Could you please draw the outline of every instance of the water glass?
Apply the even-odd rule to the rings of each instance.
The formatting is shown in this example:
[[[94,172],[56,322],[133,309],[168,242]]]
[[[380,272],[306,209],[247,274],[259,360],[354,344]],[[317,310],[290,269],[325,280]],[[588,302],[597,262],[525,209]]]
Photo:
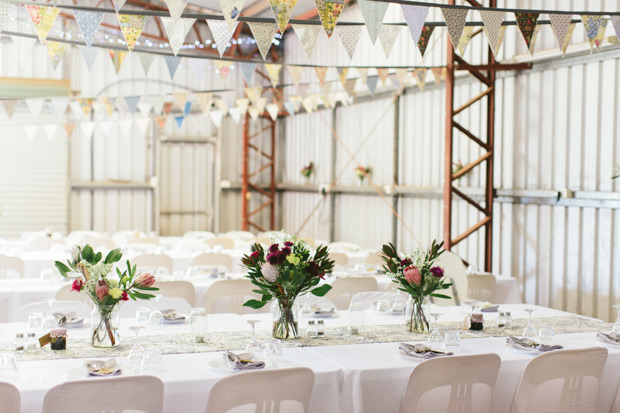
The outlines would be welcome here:
[[[460,347],[460,332],[457,330],[449,330],[444,333],[444,340],[443,342],[444,348],[451,347]]]
[[[150,316],[151,313],[149,308],[147,307],[142,307],[137,309],[136,315],[136,319],[135,321],[137,326],[147,326]]]
[[[263,352],[265,359],[275,357],[282,358],[282,349],[281,340],[277,339],[268,339],[265,343]]]
[[[192,308],[190,316],[190,334],[192,342],[200,343],[204,343],[206,341],[207,327],[207,316],[205,308]]]
[[[401,301],[397,300],[392,304],[392,306],[390,311],[392,316],[393,315],[401,315],[405,314],[405,306]]]
[[[360,334],[361,330],[364,325],[365,317],[364,306],[359,303],[351,303],[348,313],[348,329],[351,334]]]
[[[41,329],[43,321],[43,317],[42,313],[38,312],[34,313],[30,313],[28,317],[28,331],[31,332],[37,331]]]
[[[162,369],[162,356],[160,348],[155,348],[147,348],[143,351],[142,366],[142,373],[147,373],[160,372]]]
[[[554,327],[552,326],[543,326],[539,328],[538,336],[540,343],[546,343],[554,341],[555,336],[554,331]]]
[[[16,358],[14,353],[10,353],[0,353],[0,375],[17,376],[17,367]]]
[[[389,313],[390,309],[390,301],[388,300],[377,300],[376,310],[378,314],[385,314]]]

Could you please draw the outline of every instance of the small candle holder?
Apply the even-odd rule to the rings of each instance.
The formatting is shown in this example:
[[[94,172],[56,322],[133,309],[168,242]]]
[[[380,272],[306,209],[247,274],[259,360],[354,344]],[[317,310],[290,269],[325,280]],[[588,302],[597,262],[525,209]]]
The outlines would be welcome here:
[[[67,330],[66,328],[58,328],[50,331],[50,345],[52,350],[66,350]]]
[[[471,322],[470,330],[478,331],[483,330],[483,314],[479,313],[473,313],[475,314],[471,314],[470,318]]]

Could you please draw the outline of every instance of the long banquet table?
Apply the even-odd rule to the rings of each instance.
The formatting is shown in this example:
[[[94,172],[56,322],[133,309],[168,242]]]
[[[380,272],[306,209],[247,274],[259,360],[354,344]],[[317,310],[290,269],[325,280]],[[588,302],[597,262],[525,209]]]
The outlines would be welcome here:
[[[274,359],[275,368],[306,366],[312,369],[316,376],[310,407],[310,412],[397,412],[411,370],[421,362],[398,354],[398,341],[386,335],[384,342],[365,342],[361,344],[343,344],[336,337],[336,331],[347,324],[347,312],[341,312],[325,320],[328,338],[321,342],[322,346],[290,347],[300,343],[312,344],[312,340],[288,341],[284,343],[283,359]],[[164,383],[164,412],[204,412],[209,391],[215,382],[229,373],[209,367],[209,362],[222,356],[221,348],[207,353],[202,351],[222,344],[221,337],[228,337],[227,347],[233,350],[241,349],[250,337],[248,319],[260,319],[256,335],[262,340],[269,338],[270,314],[235,315],[231,314],[213,314],[208,319],[209,344],[193,353],[175,354],[181,346],[175,346],[174,340],[188,340],[188,325],[166,325],[158,328],[150,327],[144,332],[143,344],[161,347],[163,354],[163,370],[152,374],[161,378]],[[134,342],[133,335],[128,329],[133,320],[123,319],[121,323],[121,347],[112,351],[86,348],[73,353],[76,358],[48,359],[63,356],[48,350],[32,355],[18,355],[18,377],[0,374],[0,379],[15,383],[22,395],[22,412],[40,412],[45,393],[53,386],[66,381],[84,378],[83,363],[89,359],[100,359],[115,352],[122,365],[124,356]],[[493,412],[509,412],[520,376],[526,364],[535,356],[506,347],[505,337],[482,337],[478,338],[462,338],[460,347],[452,350],[457,354],[497,353],[502,361],[491,408]],[[609,328],[609,324],[582,317],[572,317],[576,325],[589,326],[590,331],[561,334],[556,334],[555,342],[567,348],[606,347],[610,353],[603,375],[598,401],[597,412],[609,412],[620,381],[620,348],[597,341],[593,328]],[[523,308],[535,308],[534,323],[539,326],[552,320],[566,320],[571,314],[541,307],[517,304],[502,306],[502,310],[512,312],[515,328],[524,327],[526,315]],[[379,315],[367,310],[365,330],[369,331],[374,328],[392,328],[398,337],[404,329],[404,316]],[[463,307],[434,307],[433,311],[441,312],[440,328],[451,322],[461,322],[469,311]],[[26,329],[23,323],[0,324],[0,352],[9,349],[15,333]],[[79,338],[88,337],[88,327],[69,330],[68,349],[78,347]],[[497,313],[485,313],[485,325],[492,329]],[[334,335],[334,345],[329,345],[330,334]],[[358,341],[364,342],[364,332]],[[300,325],[306,325],[303,317]]]

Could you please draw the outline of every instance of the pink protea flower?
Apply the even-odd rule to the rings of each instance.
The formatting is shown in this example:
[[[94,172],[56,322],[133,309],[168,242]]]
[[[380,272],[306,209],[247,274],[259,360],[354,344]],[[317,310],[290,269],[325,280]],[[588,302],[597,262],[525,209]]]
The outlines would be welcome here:
[[[80,292],[83,286],[83,280],[79,279],[75,279],[72,285],[71,291],[73,291]]]
[[[417,286],[420,286],[421,284],[422,279],[420,270],[416,267],[414,266],[410,266],[406,268],[405,267],[404,274],[405,278],[408,282]]]
[[[95,288],[95,293],[98,298],[100,302],[102,302],[109,292],[109,288],[105,280],[99,280]]]
[[[155,280],[155,276],[150,273],[143,273],[145,274],[141,274],[135,279],[134,284],[138,287],[151,287],[155,284],[156,278]]]

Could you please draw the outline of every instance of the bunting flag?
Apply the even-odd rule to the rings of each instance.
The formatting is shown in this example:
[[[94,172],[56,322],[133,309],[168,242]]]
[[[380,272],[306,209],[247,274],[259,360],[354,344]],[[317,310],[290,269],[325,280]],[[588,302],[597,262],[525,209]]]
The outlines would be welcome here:
[[[387,60],[391,53],[396,40],[400,32],[400,26],[390,25],[382,25],[379,31],[378,36],[385,54]]]
[[[197,20],[195,19],[175,19],[171,17],[161,17],[160,19],[164,25],[168,38],[168,42],[175,56],[177,55],[189,31]]]
[[[441,8],[442,13],[447,26],[449,35],[453,45],[456,50],[462,34],[467,19],[468,9],[463,9]]]
[[[532,41],[536,28],[536,24],[539,17],[539,13],[515,13],[515,15],[519,29],[525,41],[528,51],[531,50],[531,45]]]
[[[325,79],[328,68],[329,67],[314,67],[316,75],[319,81],[322,85],[325,83]]]
[[[401,82],[400,81],[396,75],[396,73],[392,74],[390,74],[388,78],[389,78],[391,82],[399,92],[406,86]]]
[[[48,7],[31,5],[25,5],[31,21],[41,44],[44,45],[47,37],[61,9]]]
[[[171,80],[174,78],[174,74],[175,74],[178,68],[181,58],[176,56],[170,55],[165,55],[163,56],[169,72]]]
[[[363,84],[365,84],[367,80],[368,74],[368,68],[357,68],[357,70],[359,74],[360,83]]]
[[[299,87],[299,84],[304,67],[301,66],[287,65],[288,70],[294,85],[296,88]]]
[[[128,50],[131,52],[142,32],[146,22],[148,20],[148,16],[140,15],[117,14],[117,18],[119,25],[127,44]]]
[[[140,118],[135,120],[135,122],[141,132],[143,136],[146,136],[150,126],[151,122],[152,121],[148,118]]]
[[[118,123],[119,127],[121,131],[121,132],[125,137],[130,138],[133,136],[132,129],[133,125],[133,121],[130,119],[125,119],[118,121]]]
[[[408,69],[406,68],[397,68],[396,70],[395,68],[396,74],[396,78],[400,84],[404,87],[406,86],[406,80],[408,73]]]
[[[156,116],[155,118],[155,122],[161,132],[164,129],[168,116]]]
[[[228,25],[230,32],[234,32],[237,25],[237,20],[243,7],[245,0],[220,0],[220,3],[223,15]]]
[[[101,101],[103,108],[109,116],[112,116],[113,112],[114,112],[115,108],[114,102],[112,98],[102,98]]]
[[[373,45],[375,44],[385,15],[388,7],[390,3],[384,2],[380,2],[368,0],[360,0],[358,1],[367,30]]]
[[[4,108],[7,115],[10,119],[12,118],[16,107],[20,100],[16,99],[3,99],[2,102]]]
[[[387,68],[377,68],[377,75],[379,79],[380,79],[383,86],[385,86],[387,78],[388,78],[388,73],[389,69]]]
[[[56,70],[60,61],[61,61],[68,49],[69,44],[51,41],[47,41],[45,45],[47,46],[48,55],[54,69]]]
[[[307,58],[309,59],[316,45],[317,40],[319,34],[321,30],[321,27],[317,25],[293,24],[292,26],[302,45],[302,47]]]
[[[4,30],[6,25],[6,21],[9,14],[14,4],[10,3],[6,3],[2,2],[4,3],[0,3],[0,31]]]
[[[22,127],[29,141],[33,141],[36,134],[39,128],[39,125],[35,124],[31,124],[29,125],[22,125]]]
[[[446,74],[446,68],[432,68],[431,70],[435,79],[435,84],[438,85],[440,84],[442,80],[445,80]]]
[[[132,115],[136,112],[141,96],[124,96],[124,100],[129,110],[129,111]]]
[[[270,4],[278,26],[280,33],[284,33],[291,15],[298,1],[299,0],[269,0]]]
[[[79,10],[72,10],[77,24],[81,32],[87,46],[90,47],[95,37],[97,31],[103,19],[104,13],[90,12]]]
[[[69,104],[70,109],[73,114],[75,119],[79,121],[83,119],[84,115],[84,113],[82,110],[80,103],[77,101],[70,101]]]
[[[429,43],[430,38],[433,32],[435,27],[433,26],[424,26],[422,29],[419,40],[417,44],[419,50],[422,56],[423,58],[424,56],[426,51]]]
[[[352,59],[360,39],[362,31],[362,26],[358,25],[354,26],[337,26],[336,30],[346,51],[351,60]]]
[[[126,1],[127,0],[112,0],[114,5],[115,11],[118,13],[121,8],[122,8]]]
[[[468,45],[471,39],[473,30],[473,26],[465,26],[458,44],[457,49],[461,55],[462,56],[464,55]]]
[[[248,87],[244,89],[244,91],[246,95],[254,105],[257,102],[261,95],[262,91],[262,87],[258,86],[260,87]]]
[[[591,50],[593,50],[594,45],[599,51],[601,45],[606,28],[608,20],[599,15],[582,15],[581,18],[583,23],[587,38],[588,38]]]
[[[484,10],[479,12],[481,16],[484,25],[483,28],[489,45],[495,57],[498,58],[498,54],[504,38],[506,26],[502,26],[505,16],[504,12]],[[567,15],[569,19],[570,22],[570,16]]]
[[[183,122],[185,118],[186,117],[182,115],[180,116],[176,116],[174,117],[175,121],[176,124],[178,129],[181,129],[183,124]]]
[[[207,20],[207,23],[212,34],[213,39],[216,45],[220,55],[220,59],[222,57],[234,32],[235,32],[236,26],[231,30],[227,22],[218,20]]]
[[[183,114],[184,113],[186,117],[187,116],[191,113],[192,102],[190,101],[187,101],[183,110]]]
[[[237,107],[235,107],[230,109],[229,114],[230,115],[232,120],[237,124],[239,124],[240,123],[242,114],[240,109]]]
[[[53,140],[56,134],[58,128],[57,124],[53,123],[51,124],[46,124],[42,125],[42,128],[48,140]]]
[[[50,106],[56,117],[60,119],[64,118],[67,108],[69,102],[69,98],[62,97],[60,98],[54,98],[50,100]]]
[[[155,57],[155,55],[151,53],[144,53],[136,52],[136,54],[137,54],[145,74],[147,77],[151,65]]]
[[[163,104],[162,113],[168,115],[172,112],[171,111],[173,104],[172,102],[164,102]]]
[[[423,68],[425,69],[417,69],[413,72],[413,76],[420,90],[420,91],[424,91],[426,81],[425,83],[427,69]]]
[[[611,16],[611,19],[614,30],[617,38],[620,40],[620,16]]]
[[[210,118],[218,130],[221,126],[223,117],[224,114],[221,111],[215,110],[209,113]]]
[[[420,35],[424,26],[424,23],[428,14],[429,8],[424,6],[418,6],[401,4],[402,13],[409,29],[410,34],[414,43],[417,44],[420,38]]]
[[[67,135],[68,138],[71,138],[75,127],[75,123],[71,122],[69,123],[65,123],[63,126]]]
[[[288,114],[292,116],[293,115],[296,113],[295,104],[289,100],[287,100],[284,104],[284,108]]]
[[[302,100],[302,104],[307,113],[312,113],[314,109],[315,101],[313,97],[311,96],[307,96],[306,98]]]
[[[110,58],[115,69],[116,75],[120,72],[122,65],[128,52],[127,51],[119,50],[108,50]]]
[[[344,0],[315,0],[316,5],[319,13],[319,17],[326,34],[327,34],[328,38],[332,35],[335,27],[342,11],[344,7]]]
[[[348,67],[343,68],[339,67],[341,68],[337,68],[337,71],[340,82],[343,87],[344,87],[346,82],[347,76],[349,69]]]
[[[83,134],[86,139],[91,139],[95,128],[95,122],[81,122],[80,124],[80,128]]]
[[[320,93],[321,95],[326,96],[330,94],[333,84],[333,82],[326,82],[321,88]]]
[[[357,80],[357,78],[350,78],[352,79],[347,79],[344,88],[347,93],[350,97],[354,97],[355,92],[355,88]]]
[[[251,101],[247,98],[238,98],[240,99],[236,99],[235,104],[236,102],[236,107],[240,110],[240,114],[244,116],[247,112],[250,102]]]
[[[207,114],[211,109],[211,108],[213,101],[213,93],[209,92],[201,92],[199,93],[195,93],[195,97],[198,104],[203,114]]]
[[[240,62],[239,64],[243,75],[247,85],[249,85],[254,74],[256,69],[256,63],[252,62]]]
[[[180,19],[188,1],[189,0],[165,0],[169,10],[170,14],[170,18],[176,21]]]
[[[28,107],[28,108],[33,119],[37,119],[39,116],[41,112],[43,106],[45,102],[45,99],[25,99],[25,102]]]
[[[148,117],[149,117],[153,108],[153,107],[152,103],[148,102],[141,101],[138,105],[138,109],[143,116]]]
[[[214,101],[214,106],[225,115],[227,114],[229,109],[228,105],[224,100],[219,98],[215,98]]]
[[[254,120],[254,121],[258,119],[259,113],[258,108],[254,107],[255,106],[251,106],[248,108],[248,112],[252,120]]]
[[[297,93],[301,96],[299,97],[303,97],[307,96],[309,85],[310,84],[306,83],[304,84],[300,84],[297,88]]]
[[[274,120],[274,123],[277,119],[278,114],[279,110],[278,105],[274,103],[269,103],[271,104],[267,104],[265,108],[267,112],[270,116],[273,122]]]
[[[267,98],[265,97],[260,97],[256,102],[254,105],[258,109],[259,113],[259,115],[263,114],[265,107],[267,103]]]
[[[103,122],[99,122],[99,127],[105,135],[109,137],[112,136],[113,130],[115,133],[116,127],[116,123],[112,121],[101,121]]]
[[[269,50],[273,41],[274,36],[278,29],[277,23],[266,23],[252,22],[248,24],[255,39],[261,55],[264,61],[266,57]]]
[[[84,115],[87,119],[90,117],[92,111],[94,100],[93,98],[80,98],[79,97],[78,102],[82,111]]]
[[[99,52],[99,48],[97,47],[89,47],[81,45],[78,45],[78,48],[80,51],[86,64],[89,71],[90,72],[94,63]]]
[[[185,106],[187,102],[188,93],[173,93],[173,97],[177,103],[179,107],[179,108],[183,109]]]
[[[162,95],[156,95],[151,97],[151,100],[153,104],[153,110],[155,115],[162,115],[164,109],[165,101],[166,97]],[[166,112],[166,116],[168,113],[170,112]]]
[[[279,76],[282,66],[281,64],[269,64],[265,63],[265,67],[267,71],[273,87],[275,88],[278,83],[279,77]]]
[[[216,67],[222,81],[225,85],[228,76],[230,73],[232,62],[230,61],[215,60],[214,63]]]

